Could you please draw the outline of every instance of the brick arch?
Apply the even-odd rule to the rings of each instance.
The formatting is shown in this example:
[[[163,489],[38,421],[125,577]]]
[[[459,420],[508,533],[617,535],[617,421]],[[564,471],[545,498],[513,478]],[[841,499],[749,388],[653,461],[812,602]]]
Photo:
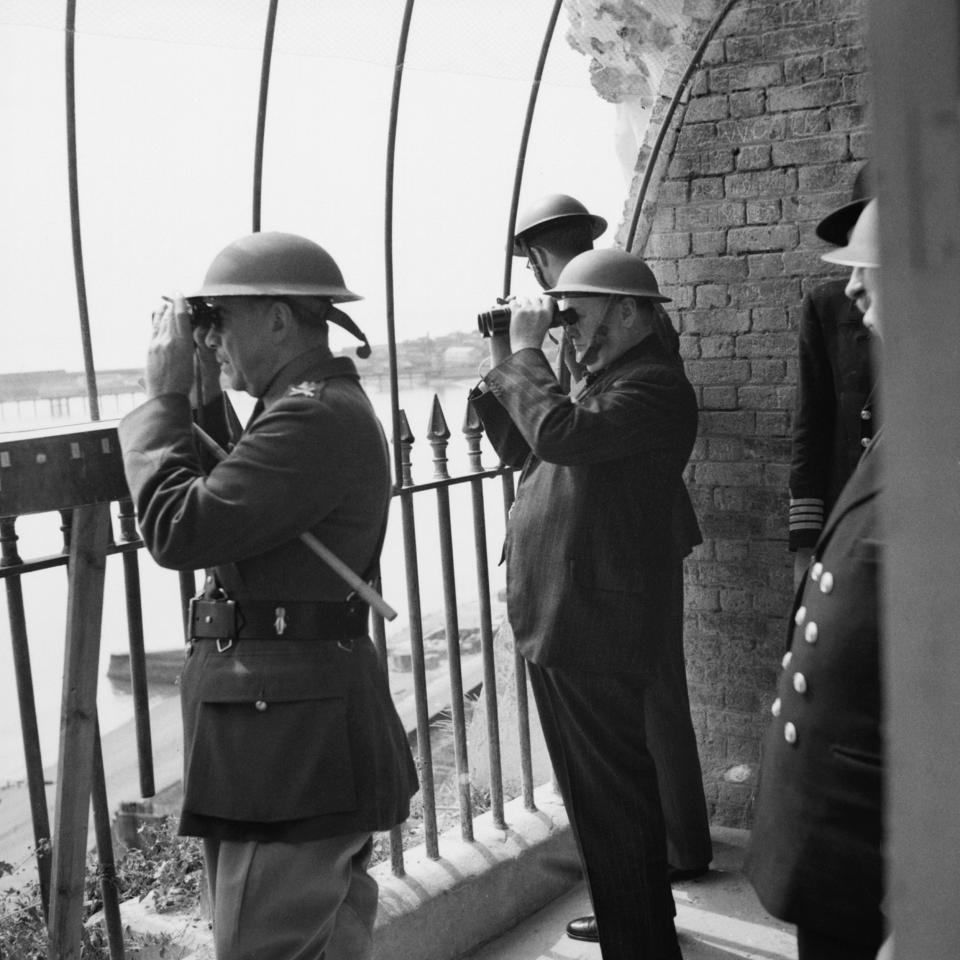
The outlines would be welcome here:
[[[687,563],[687,655],[692,704],[714,823],[749,826],[760,746],[782,654],[792,591],[792,565],[786,546],[790,429],[796,379],[797,328],[803,292],[830,277],[843,275],[819,258],[824,246],[813,231],[821,216],[849,200],[854,177],[867,156],[865,25],[861,0],[742,0],[727,17],[691,80],[689,103],[676,116],[645,200],[634,248],[648,259],[673,303],[670,307],[701,408],[700,434],[687,475],[706,539]],[[657,129],[656,109],[646,141],[650,144]]]

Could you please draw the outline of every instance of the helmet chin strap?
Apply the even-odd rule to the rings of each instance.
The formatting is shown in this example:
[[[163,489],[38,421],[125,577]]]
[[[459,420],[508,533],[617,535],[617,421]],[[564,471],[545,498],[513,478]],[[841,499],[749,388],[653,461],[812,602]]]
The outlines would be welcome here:
[[[608,338],[609,330],[607,319],[613,299],[613,295],[608,295],[604,309],[597,327],[591,338],[583,357],[579,362],[586,368],[596,360],[600,350]]]

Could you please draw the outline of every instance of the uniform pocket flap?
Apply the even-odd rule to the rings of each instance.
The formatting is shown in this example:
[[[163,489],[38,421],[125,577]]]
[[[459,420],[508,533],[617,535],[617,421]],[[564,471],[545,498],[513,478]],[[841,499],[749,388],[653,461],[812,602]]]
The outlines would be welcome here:
[[[195,697],[201,702],[216,703],[247,702],[257,701],[284,702],[342,697],[348,684],[347,664],[344,660],[352,655],[333,644],[323,644],[324,650],[308,652],[291,661],[282,656],[252,652],[240,652],[236,655],[220,655],[207,660]]]

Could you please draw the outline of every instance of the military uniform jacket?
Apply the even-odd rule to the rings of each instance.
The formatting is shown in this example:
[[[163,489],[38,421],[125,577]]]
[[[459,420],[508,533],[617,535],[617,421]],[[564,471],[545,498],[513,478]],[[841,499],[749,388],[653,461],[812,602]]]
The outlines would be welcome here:
[[[797,397],[794,420],[790,485],[789,544],[792,550],[815,545],[826,517],[862,455],[865,444],[874,433],[876,410],[870,399],[874,381],[870,353],[870,333],[863,324],[861,312],[845,294],[845,280],[824,282],[804,297],[798,344],[799,363]]]
[[[655,337],[649,337],[591,378],[574,400],[564,394],[540,350],[520,349],[486,375],[487,393],[474,392],[471,399],[498,453],[506,463],[524,466],[506,531],[507,595],[508,616],[521,654],[543,667],[647,675],[656,664],[671,615],[670,578],[682,557],[701,538],[682,477],[698,429],[696,400],[679,358],[668,356]]]
[[[390,498],[389,466],[384,436],[351,361],[320,350],[307,353],[281,370],[263,398],[263,405],[227,457],[206,475],[191,435],[191,413],[187,397],[171,394],[153,398],[127,416],[119,426],[125,469],[146,546],[161,566],[187,570],[206,567],[242,611],[244,602],[344,601],[349,588],[297,538],[309,530],[356,572],[363,574],[375,560]],[[241,638],[221,654],[214,640],[190,643],[181,682],[185,743],[185,776],[181,832],[228,839],[299,840],[388,828],[407,818],[409,798],[417,788],[415,767],[372,643],[364,636],[346,650],[338,642],[271,637]]]
[[[881,543],[879,529],[879,467],[875,440],[838,500],[815,549],[814,562],[797,596],[791,623],[791,640],[765,744],[747,871],[763,905],[776,917],[808,928],[876,944],[882,937],[882,820],[883,756],[878,596]]]

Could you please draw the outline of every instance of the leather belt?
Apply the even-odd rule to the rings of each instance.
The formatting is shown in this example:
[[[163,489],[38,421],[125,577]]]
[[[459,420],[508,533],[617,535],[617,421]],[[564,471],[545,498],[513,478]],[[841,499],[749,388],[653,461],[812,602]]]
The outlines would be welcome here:
[[[227,649],[234,639],[273,639],[339,642],[367,635],[368,606],[360,601],[283,601],[273,602],[198,598],[191,599],[189,615],[191,640],[213,639],[219,641],[218,646]]]

